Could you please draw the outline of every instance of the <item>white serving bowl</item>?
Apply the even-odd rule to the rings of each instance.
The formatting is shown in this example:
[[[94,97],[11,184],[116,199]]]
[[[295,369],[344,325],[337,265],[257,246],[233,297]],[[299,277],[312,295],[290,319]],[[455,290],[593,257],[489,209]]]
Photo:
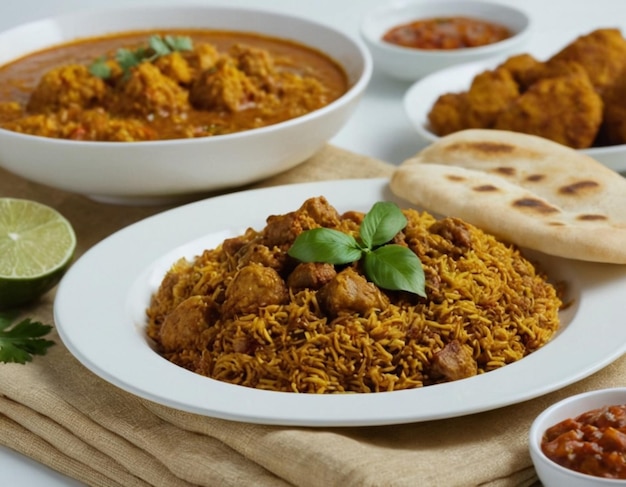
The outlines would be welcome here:
[[[170,7],[146,7],[84,12],[34,22],[13,28],[0,34],[0,64],[4,64],[37,50],[78,38],[90,37],[114,32],[160,28],[199,28],[251,32],[294,41],[326,53],[342,66],[349,80],[349,91],[327,106],[298,118],[266,127],[220,136],[178,140],[129,142],[93,142],[62,140],[21,134],[0,129],[0,166],[27,179],[67,191],[83,194],[100,201],[135,204],[150,204],[196,194],[244,185],[279,173],[297,165],[311,156],[339,131],[355,109],[371,77],[372,64],[369,52],[360,42],[330,27],[299,17],[263,10],[210,6],[174,6]]]
[[[585,412],[605,406],[626,404],[626,387],[591,391],[566,398],[547,408],[534,421],[529,432],[529,448],[531,457],[540,480],[544,487],[609,487],[626,486],[626,480],[609,479],[583,474],[563,467],[550,460],[541,450],[541,440],[545,431],[552,426],[566,419],[576,417]]]
[[[372,54],[375,68],[395,78],[407,81],[414,81],[434,72],[451,66],[515,53],[520,51],[529,38],[531,30],[531,20],[525,12],[514,7],[474,0],[395,0],[383,4],[368,12],[362,20],[360,28],[361,35]],[[416,20],[437,17],[453,17],[455,16],[471,17],[504,25],[514,33],[512,37],[492,44],[478,47],[449,50],[425,50],[399,46],[383,41],[382,37],[390,28]]]
[[[429,75],[414,83],[405,93],[403,101],[404,110],[410,123],[416,131],[422,142],[431,143],[437,141],[440,137],[433,132],[428,121],[428,115],[439,96],[448,93],[457,93],[468,90],[475,76],[487,70],[493,69],[507,59],[506,56],[498,59],[479,61],[450,67]],[[612,146],[598,147],[577,150],[591,157],[617,172],[626,172],[626,144]]]

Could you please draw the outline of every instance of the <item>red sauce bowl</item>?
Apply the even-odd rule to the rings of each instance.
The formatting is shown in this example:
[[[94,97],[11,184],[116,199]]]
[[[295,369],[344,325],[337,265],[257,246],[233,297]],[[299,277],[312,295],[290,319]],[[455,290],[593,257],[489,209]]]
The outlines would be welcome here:
[[[517,7],[480,0],[398,0],[391,2],[384,2],[364,14],[360,26],[360,34],[373,57],[375,70],[396,79],[406,81],[415,81],[436,71],[460,64],[496,58],[504,58],[522,51],[531,34],[531,18],[525,11]],[[389,30],[399,26],[421,20],[461,17],[496,24],[506,29],[511,34],[505,39],[479,46],[442,49],[408,47],[387,42],[383,38]]]
[[[607,478],[600,476],[583,473],[561,465],[547,456],[542,448],[542,444],[546,438],[546,432],[565,421],[575,419],[592,411],[616,405],[626,406],[626,387],[622,388],[614,388],[591,391],[566,398],[554,404],[545,410],[534,420],[529,433],[529,448],[531,457],[540,480],[545,487],[559,486],[578,487],[626,486],[626,479]],[[584,449],[589,449],[589,445],[585,441]],[[573,421],[568,421],[572,426],[576,426]],[[581,419],[588,419],[586,416]]]

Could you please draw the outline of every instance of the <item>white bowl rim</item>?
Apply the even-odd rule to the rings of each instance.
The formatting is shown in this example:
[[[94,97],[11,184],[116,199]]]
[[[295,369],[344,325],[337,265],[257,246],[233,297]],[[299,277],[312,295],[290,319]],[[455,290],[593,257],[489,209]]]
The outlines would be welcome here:
[[[626,486],[626,480],[622,479],[614,479],[594,476],[582,473],[562,466],[548,458],[543,452],[541,448],[541,439],[546,429],[558,423],[545,424],[548,417],[558,410],[569,405],[594,397],[602,397],[606,395],[624,395],[626,404],[626,387],[610,387],[601,389],[591,390],[563,398],[545,409],[533,420],[528,434],[529,448],[537,457],[563,475],[571,476],[582,481],[601,483],[607,485],[617,485]],[[580,413],[574,413],[574,417],[578,415],[602,406],[592,406],[587,408],[581,408]],[[618,403],[604,404],[610,406]]]
[[[94,146],[111,148],[117,151],[129,146],[145,146],[205,144],[209,141],[228,141],[250,136],[251,134],[260,136],[264,134],[273,132],[294,124],[303,123],[312,118],[317,118],[332,110],[338,105],[343,105],[363,91],[369,82],[373,71],[373,62],[370,52],[358,38],[347,34],[324,23],[301,16],[259,7],[236,7],[224,5],[198,5],[189,3],[183,5],[173,6],[164,4],[148,6],[104,7],[96,9],[83,9],[34,20],[16,25],[0,32],[0,40],[18,30],[45,23],[57,23],[80,18],[96,18],[100,15],[133,12],[144,12],[148,10],[152,12],[183,11],[217,11],[246,12],[254,14],[280,17],[286,20],[296,19],[322,30],[331,31],[353,45],[355,51],[359,52],[363,66],[355,80],[348,79],[348,88],[346,92],[328,105],[298,117],[267,126],[211,137],[205,137],[159,140],[119,142],[97,141],[80,141],[47,137],[16,132],[0,128],[0,132],[7,136],[39,141],[57,145],[75,145],[79,143],[81,147]],[[42,48],[33,50],[2,63],[2,66],[39,51]],[[67,42],[90,37],[79,36],[71,39],[67,39],[56,45],[61,45]],[[319,51],[329,57],[345,70],[341,63],[332,57],[332,53]],[[93,36],[98,36],[97,31]],[[275,38],[281,39],[280,35]],[[305,47],[310,47],[303,43]]]
[[[528,13],[516,6],[495,3],[482,0],[393,0],[371,10],[364,15],[361,24],[360,31],[364,39],[373,46],[388,53],[419,56],[426,58],[452,58],[462,56],[483,56],[492,53],[497,53],[519,43],[530,34],[532,19]],[[429,49],[419,49],[396,45],[383,41],[379,38],[372,35],[367,23],[377,18],[381,13],[390,11],[417,8],[424,5],[435,7],[447,5],[457,5],[468,11],[460,13],[468,15],[472,7],[477,6],[487,7],[504,12],[517,15],[522,21],[522,27],[509,38],[483,46],[445,50]]]

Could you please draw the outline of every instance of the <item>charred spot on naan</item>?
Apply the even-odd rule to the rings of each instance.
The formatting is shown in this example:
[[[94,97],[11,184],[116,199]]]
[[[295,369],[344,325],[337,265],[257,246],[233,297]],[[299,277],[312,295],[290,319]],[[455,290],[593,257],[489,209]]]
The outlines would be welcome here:
[[[447,174],[446,177],[449,180],[453,182],[462,182],[466,180],[464,177],[452,174]]]
[[[563,186],[559,188],[559,193],[565,195],[579,195],[585,193],[594,192],[601,189],[601,185],[595,181],[589,180],[582,180],[574,183]]]
[[[506,176],[514,176],[516,173],[516,169],[512,167],[508,166],[503,166],[495,168],[494,172],[501,175]]]
[[[501,166],[489,171],[499,176],[515,178],[517,175],[517,169],[513,167],[507,166]],[[540,182],[544,180],[547,176],[544,174],[536,173],[524,176],[524,180],[531,183]]]
[[[526,176],[525,180],[529,182],[539,182],[543,181],[546,177],[546,175],[544,174],[532,174],[527,176]]]
[[[495,186],[491,184],[485,184],[474,187],[473,190],[479,192],[496,192],[501,190]]]
[[[449,144],[442,148],[443,152],[449,155],[462,155],[465,157],[472,155],[479,159],[500,159],[504,157],[511,159],[515,158],[538,159],[543,156],[538,152],[503,142],[478,140],[476,141],[460,141]],[[508,166],[504,166],[505,170],[509,170]]]
[[[603,215],[595,214],[585,214],[577,216],[577,220],[586,221],[604,221],[608,220],[607,216]]]
[[[535,198],[531,197],[525,197],[513,201],[513,207],[517,209],[527,210],[533,213],[544,214],[548,214],[557,213],[561,211],[557,208],[540,199]]]

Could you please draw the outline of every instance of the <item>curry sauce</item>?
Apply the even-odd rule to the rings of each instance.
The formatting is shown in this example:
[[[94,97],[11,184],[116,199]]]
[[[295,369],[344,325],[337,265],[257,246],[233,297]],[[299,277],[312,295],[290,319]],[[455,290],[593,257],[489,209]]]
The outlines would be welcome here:
[[[33,135],[79,140],[118,141],[156,140],[201,137],[232,133],[270,125],[294,118],[326,106],[348,90],[347,76],[338,63],[319,51],[290,41],[248,33],[204,30],[161,30],[157,32],[138,31],[79,40],[33,53],[0,68],[0,127]],[[126,70],[120,60],[120,52],[143,52],[150,49],[148,42],[153,36],[162,37],[190,38],[192,48],[150,57]],[[106,78],[98,76],[91,67],[98,62],[105,62],[112,75]]]

